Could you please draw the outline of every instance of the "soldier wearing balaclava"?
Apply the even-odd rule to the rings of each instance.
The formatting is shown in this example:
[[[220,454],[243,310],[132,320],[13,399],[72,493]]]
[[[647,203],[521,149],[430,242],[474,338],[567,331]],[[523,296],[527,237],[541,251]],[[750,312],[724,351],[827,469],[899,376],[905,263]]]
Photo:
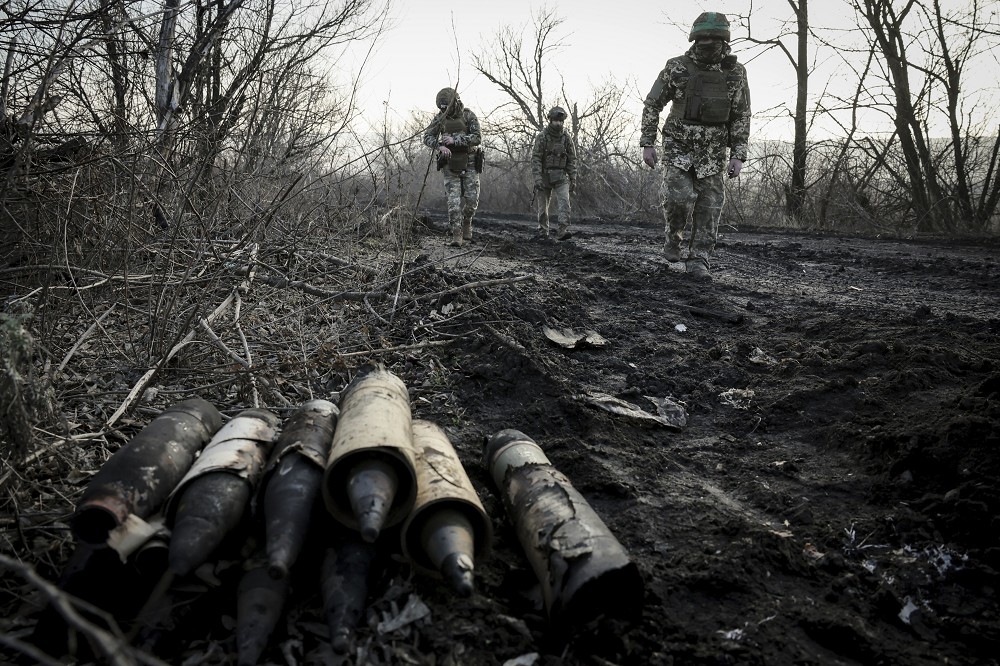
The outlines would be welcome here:
[[[456,90],[450,87],[441,89],[437,94],[435,101],[438,112],[423,134],[423,143],[436,151],[438,169],[442,171],[448,209],[450,245],[460,247],[464,241],[471,241],[473,220],[479,202],[480,184],[479,174],[482,169],[481,131],[479,122],[475,114],[464,106]]]
[[[660,197],[665,223],[665,259],[677,263],[684,255],[686,268],[694,277],[710,278],[710,259],[717,241],[719,223],[725,199],[724,174],[736,178],[747,158],[751,111],[750,95],[746,71],[730,50],[730,24],[725,15],[717,12],[704,12],[695,20],[689,35],[692,46],[683,55],[669,59],[657,77],[645,100],[641,123],[640,145],[644,162],[652,169],[662,160],[662,179]],[[660,113],[669,102],[670,108],[662,128],[662,158],[657,155],[656,140]],[[682,248],[685,228],[690,220],[692,233]]]
[[[547,114],[548,124],[536,134],[533,144],[531,160],[534,188],[534,202],[536,207],[537,227],[536,238],[543,239],[549,237],[550,204],[554,199],[555,237],[559,240],[568,240],[571,236],[570,228],[571,193],[575,191],[576,173],[576,152],[572,137],[563,127],[568,114],[561,106],[553,106]]]

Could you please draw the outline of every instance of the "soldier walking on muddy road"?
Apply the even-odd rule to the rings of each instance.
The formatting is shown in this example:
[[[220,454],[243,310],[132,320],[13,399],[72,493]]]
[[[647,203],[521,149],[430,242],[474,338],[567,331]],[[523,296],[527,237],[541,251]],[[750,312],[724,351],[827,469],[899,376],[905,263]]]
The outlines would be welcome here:
[[[437,93],[435,102],[439,111],[424,132],[423,143],[430,148],[436,149],[438,170],[442,171],[447,203],[450,240],[449,245],[459,247],[466,241],[471,241],[473,218],[479,203],[480,185],[480,174],[483,164],[480,124],[475,114],[463,105],[456,90],[452,88],[443,88]]]
[[[549,206],[554,194],[555,199],[556,237],[560,240],[567,240],[571,235],[569,229],[571,208],[570,197],[575,190],[576,172],[576,151],[571,137],[564,130],[564,122],[568,113],[561,107],[555,105],[548,113],[547,117],[549,121],[546,127],[536,134],[533,146],[531,161],[534,184],[534,199],[538,221],[537,238],[547,238],[549,233]]]
[[[658,158],[655,146],[660,113],[669,101],[671,107],[662,128],[663,170],[660,197],[665,223],[665,258],[672,262],[680,261],[684,229],[688,221],[692,222],[685,269],[695,277],[710,277],[709,259],[716,245],[719,223],[725,199],[724,171],[732,178],[738,176],[747,156],[751,112],[750,93],[745,69],[730,52],[730,23],[724,14],[706,11],[695,20],[689,36],[693,46],[683,55],[669,59],[655,81],[644,102],[640,142],[643,160],[650,168],[655,168]]]

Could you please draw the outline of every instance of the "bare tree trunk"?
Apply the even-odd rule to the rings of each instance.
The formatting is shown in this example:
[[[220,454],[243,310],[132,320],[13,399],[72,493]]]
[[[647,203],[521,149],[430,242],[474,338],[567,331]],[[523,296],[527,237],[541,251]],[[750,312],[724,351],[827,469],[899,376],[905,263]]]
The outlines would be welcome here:
[[[914,209],[917,216],[917,230],[922,231],[932,231],[948,228],[949,224],[945,202],[934,167],[935,162],[929,148],[928,141],[914,105],[914,97],[909,77],[909,62],[906,50],[907,42],[901,27],[906,17],[916,4],[918,0],[907,0],[901,10],[897,11],[890,0],[864,0],[864,15],[875,36],[876,46],[880,49],[889,72],[894,95],[894,121],[908,175]],[[926,102],[926,88],[916,99],[920,102]]]
[[[794,116],[794,135],[790,186],[786,192],[786,214],[797,220],[801,220],[805,208],[807,152],[807,109],[809,76],[808,67],[808,39],[809,35],[808,0],[787,0],[796,16],[797,26],[796,34],[797,40],[797,54],[794,63],[797,86],[796,106]]]
[[[107,56],[113,93],[113,121],[111,131],[111,140],[115,146],[122,148],[128,143],[128,130],[126,100],[128,85],[128,69],[123,61],[124,53],[121,36],[117,29],[116,22],[112,18],[120,15],[120,0],[101,0],[101,7],[100,14],[107,43]]]

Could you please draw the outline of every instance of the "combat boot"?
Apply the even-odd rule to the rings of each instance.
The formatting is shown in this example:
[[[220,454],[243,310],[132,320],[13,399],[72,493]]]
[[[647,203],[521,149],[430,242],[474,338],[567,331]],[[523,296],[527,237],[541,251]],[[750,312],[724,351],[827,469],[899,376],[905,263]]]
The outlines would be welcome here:
[[[679,262],[681,258],[679,244],[674,244],[668,241],[664,246],[664,253],[665,259],[669,262]]]
[[[706,260],[702,258],[693,257],[686,260],[686,272],[694,278],[701,280],[711,280],[711,274]]]
[[[461,247],[463,244],[463,234],[461,229],[457,228],[452,232],[452,237],[448,245],[454,247]]]
[[[462,236],[463,240],[468,241],[472,241],[472,220],[471,219],[467,220],[464,220],[462,226]]]
[[[573,234],[569,231],[568,225],[560,225],[557,235],[557,239],[561,241],[567,240],[572,237]]]

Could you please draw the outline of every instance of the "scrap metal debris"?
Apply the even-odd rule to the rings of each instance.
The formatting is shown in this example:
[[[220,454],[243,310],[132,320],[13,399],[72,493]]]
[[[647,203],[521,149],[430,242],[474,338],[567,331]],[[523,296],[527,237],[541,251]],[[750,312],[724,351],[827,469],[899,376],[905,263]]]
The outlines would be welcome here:
[[[719,398],[722,403],[737,409],[749,409],[755,393],[752,389],[739,389],[733,388],[725,391],[719,394]]]
[[[612,413],[657,423],[676,430],[680,430],[686,426],[688,417],[685,406],[667,397],[662,398],[649,396],[643,396],[656,406],[656,414],[650,413],[631,403],[607,394],[592,392],[588,392],[577,396],[577,399],[596,407]]]
[[[608,341],[595,331],[588,330],[581,333],[571,328],[555,329],[548,326],[543,326],[543,333],[548,339],[565,348],[571,349],[587,347],[602,347],[607,345]]]

